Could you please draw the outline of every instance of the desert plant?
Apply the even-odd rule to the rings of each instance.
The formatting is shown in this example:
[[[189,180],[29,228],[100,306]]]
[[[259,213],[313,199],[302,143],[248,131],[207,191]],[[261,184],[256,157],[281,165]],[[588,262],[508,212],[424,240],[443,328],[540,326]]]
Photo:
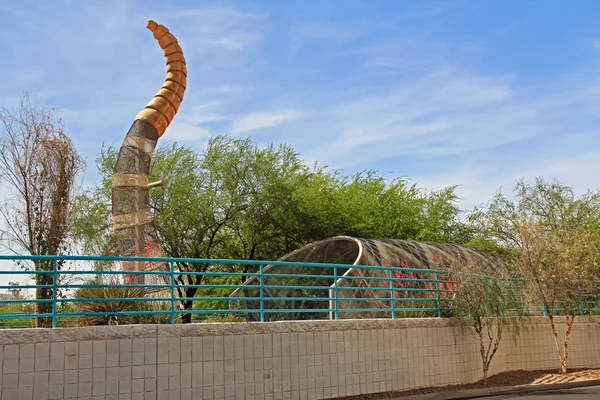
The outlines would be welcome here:
[[[166,300],[144,300],[146,294],[143,288],[120,286],[116,278],[101,277],[88,281],[90,285],[77,290],[75,294],[75,305],[78,312],[87,314],[77,318],[80,325],[116,325],[162,323],[169,323],[171,316],[166,312],[170,310],[170,303]],[[149,295],[156,297],[154,293]],[[86,299],[90,301],[81,301]]]
[[[530,283],[530,293],[532,300],[543,306],[543,314],[548,318],[561,366],[562,373],[566,373],[568,368],[568,347],[576,317],[586,313],[586,302],[589,297],[598,291],[598,261],[600,257],[600,240],[597,233],[579,229],[550,231],[540,224],[532,223],[523,223],[520,228],[519,235],[522,245],[513,258],[512,262],[514,266]],[[565,333],[562,339],[559,338],[555,316],[564,316]]]
[[[520,291],[518,282],[499,272],[495,277],[479,275],[468,271],[460,274],[461,278],[453,302],[453,317],[458,320],[474,334],[478,341],[482,366],[483,383],[486,384],[490,365],[498,349],[506,328],[511,328],[514,335],[518,334],[524,314],[525,307]]]

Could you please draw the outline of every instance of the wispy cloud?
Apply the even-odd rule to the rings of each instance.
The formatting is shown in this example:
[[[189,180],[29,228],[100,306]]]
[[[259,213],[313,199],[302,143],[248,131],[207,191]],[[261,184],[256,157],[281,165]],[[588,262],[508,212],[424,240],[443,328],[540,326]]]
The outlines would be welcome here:
[[[404,154],[443,155],[463,153],[518,140],[532,133],[513,129],[535,113],[535,109],[521,110],[510,105],[514,94],[506,78],[488,78],[474,76],[464,71],[445,69],[430,74],[416,81],[387,90],[385,94],[370,95],[361,99],[346,102],[332,107],[333,131],[328,135],[329,141],[321,141],[317,151],[320,157],[326,157],[331,160],[333,156],[347,167],[355,163],[367,163]],[[346,157],[349,151],[360,152],[360,156]]]
[[[226,132],[251,135],[259,142],[289,142],[307,159],[351,172],[366,168],[379,169],[392,175],[408,175],[433,188],[449,184],[461,184],[459,191],[467,205],[484,198],[500,186],[534,174],[555,175],[569,182],[582,182],[583,177],[600,186],[591,172],[597,167],[586,151],[600,145],[596,127],[600,124],[600,75],[596,60],[577,55],[559,71],[538,75],[533,55],[526,72],[512,55],[513,47],[524,46],[497,34],[508,27],[521,33],[524,24],[516,19],[489,31],[467,1],[431,1],[409,5],[392,2],[375,2],[362,12],[359,4],[353,10],[307,7],[302,3],[293,7],[247,2],[221,4],[188,2],[170,3],[110,0],[96,3],[58,0],[30,7],[26,2],[9,0],[0,6],[9,20],[0,27],[0,37],[5,39],[0,67],[2,102],[10,106],[24,89],[35,92],[40,105],[62,107],[66,126],[79,149],[90,159],[94,159],[103,142],[120,144],[135,115],[158,90],[166,74],[161,50],[144,26],[147,17],[167,25],[181,42],[188,64],[188,86],[182,107],[161,141],[178,140],[197,147],[211,135]],[[589,46],[589,57],[598,57],[596,35],[576,36],[580,47]],[[514,61],[508,66],[497,61],[505,59]],[[480,22],[466,26],[471,18]]]
[[[151,6],[143,5],[145,12],[139,13],[140,3],[129,1],[112,1],[104,4],[92,3],[80,3],[74,11],[71,4],[60,2],[52,5],[41,5],[43,12],[33,13],[24,5],[16,4],[10,9],[17,27],[10,31],[16,40],[8,43],[15,49],[0,67],[0,72],[5,78],[3,100],[14,99],[23,88],[34,91],[41,104],[61,107],[68,131],[89,160],[94,158],[103,142],[120,143],[134,117],[158,90],[165,77],[165,69],[160,49],[150,33],[144,28],[146,17],[156,16],[157,21],[170,27],[182,44],[191,72],[185,101],[173,125],[169,129],[168,138],[189,141],[205,138],[210,132],[210,127],[204,126],[224,119],[219,108],[228,97],[250,92],[253,85],[237,83],[227,77],[215,79],[215,74],[202,72],[220,64],[230,65],[235,68],[247,47],[260,41],[264,16],[240,11],[231,7],[218,6],[189,8],[172,6],[166,11],[151,10]]]
[[[198,141],[206,139],[210,136],[210,131],[207,129],[200,126],[186,123],[178,122],[174,122],[169,126],[168,135],[164,140],[183,141]]]
[[[177,114],[177,118],[179,122],[184,122],[188,124],[197,125],[209,123],[223,120],[226,117],[217,110],[223,106],[222,102],[214,100],[208,100],[188,107],[186,112]]]
[[[222,104],[217,101],[209,101],[202,104],[190,107],[187,112],[179,113],[169,127],[165,135],[163,140],[184,141],[203,141],[211,135],[211,131],[207,125],[216,122],[224,120],[226,117],[217,111]]]
[[[336,53],[337,56],[346,57],[358,56],[360,61],[365,68],[371,69],[378,69],[379,73],[384,72],[390,72],[406,74],[417,72],[422,73],[437,67],[445,61],[446,56],[451,50],[446,42],[433,40],[423,35],[395,35],[391,38],[368,43],[358,47],[342,50]]]
[[[280,125],[284,122],[299,118],[303,116],[303,112],[296,110],[284,110],[286,111],[263,112],[255,112],[242,115],[238,117],[234,120],[230,131],[235,134],[240,133],[247,133],[266,128],[271,128]]]
[[[554,156],[531,156],[517,162],[501,157],[497,159],[478,159],[471,162],[467,161],[430,173],[413,176],[421,186],[433,189],[437,189],[458,184],[457,193],[461,200],[461,208],[466,209],[489,202],[493,194],[500,190],[508,196],[512,196],[512,191],[518,180],[523,179],[530,184],[537,177],[543,177],[549,179],[557,179],[573,187],[578,194],[582,194],[589,189],[596,190],[600,187],[600,178],[596,172],[600,167],[600,161],[592,151],[581,154],[564,159]]]
[[[260,40],[264,29],[266,15],[244,12],[236,8],[225,6],[209,6],[200,8],[188,9],[181,9],[167,13],[163,15],[165,21],[172,22],[172,26],[179,26],[178,30],[186,43],[199,51],[217,48],[233,51],[239,51]]]

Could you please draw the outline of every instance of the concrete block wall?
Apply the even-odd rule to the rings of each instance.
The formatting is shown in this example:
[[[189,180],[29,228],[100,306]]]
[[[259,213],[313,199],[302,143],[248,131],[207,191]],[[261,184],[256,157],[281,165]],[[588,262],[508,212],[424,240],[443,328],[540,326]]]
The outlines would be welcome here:
[[[0,357],[1,363],[0,400],[39,400],[62,399],[107,400],[317,399],[403,389],[473,382],[481,378],[479,344],[469,331],[446,319],[407,319],[399,320],[311,321],[293,322],[89,327],[70,329],[28,329],[0,331]],[[533,317],[514,341],[508,333],[492,365],[491,373],[519,369],[558,368],[559,362],[546,319]],[[600,318],[579,320],[575,327],[570,348],[570,366],[575,367],[600,367]]]

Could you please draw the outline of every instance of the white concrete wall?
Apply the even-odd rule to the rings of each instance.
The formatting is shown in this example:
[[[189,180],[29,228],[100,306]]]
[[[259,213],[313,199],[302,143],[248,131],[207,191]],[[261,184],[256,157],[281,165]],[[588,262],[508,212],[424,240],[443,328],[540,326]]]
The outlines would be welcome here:
[[[478,343],[469,331],[443,319],[410,319],[401,320],[310,321],[300,322],[129,326],[68,329],[29,329],[0,331],[0,357],[2,361],[1,400],[31,400],[62,399],[110,400],[317,399],[365,393],[472,382],[481,378]],[[492,365],[492,373],[520,369],[559,368],[558,356],[545,318],[533,318],[514,342],[508,333]],[[600,318],[578,320],[574,329],[570,349],[570,367],[600,367]]]

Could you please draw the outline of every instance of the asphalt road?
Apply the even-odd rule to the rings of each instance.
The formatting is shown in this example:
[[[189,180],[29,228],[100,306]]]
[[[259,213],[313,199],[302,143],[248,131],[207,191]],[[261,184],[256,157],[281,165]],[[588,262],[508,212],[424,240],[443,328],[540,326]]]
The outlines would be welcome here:
[[[557,390],[518,395],[504,395],[489,397],[483,397],[479,399],[494,400],[511,400],[515,399],[524,400],[567,400],[571,399],[576,400],[585,400],[600,399],[600,386],[595,386],[589,387]]]

